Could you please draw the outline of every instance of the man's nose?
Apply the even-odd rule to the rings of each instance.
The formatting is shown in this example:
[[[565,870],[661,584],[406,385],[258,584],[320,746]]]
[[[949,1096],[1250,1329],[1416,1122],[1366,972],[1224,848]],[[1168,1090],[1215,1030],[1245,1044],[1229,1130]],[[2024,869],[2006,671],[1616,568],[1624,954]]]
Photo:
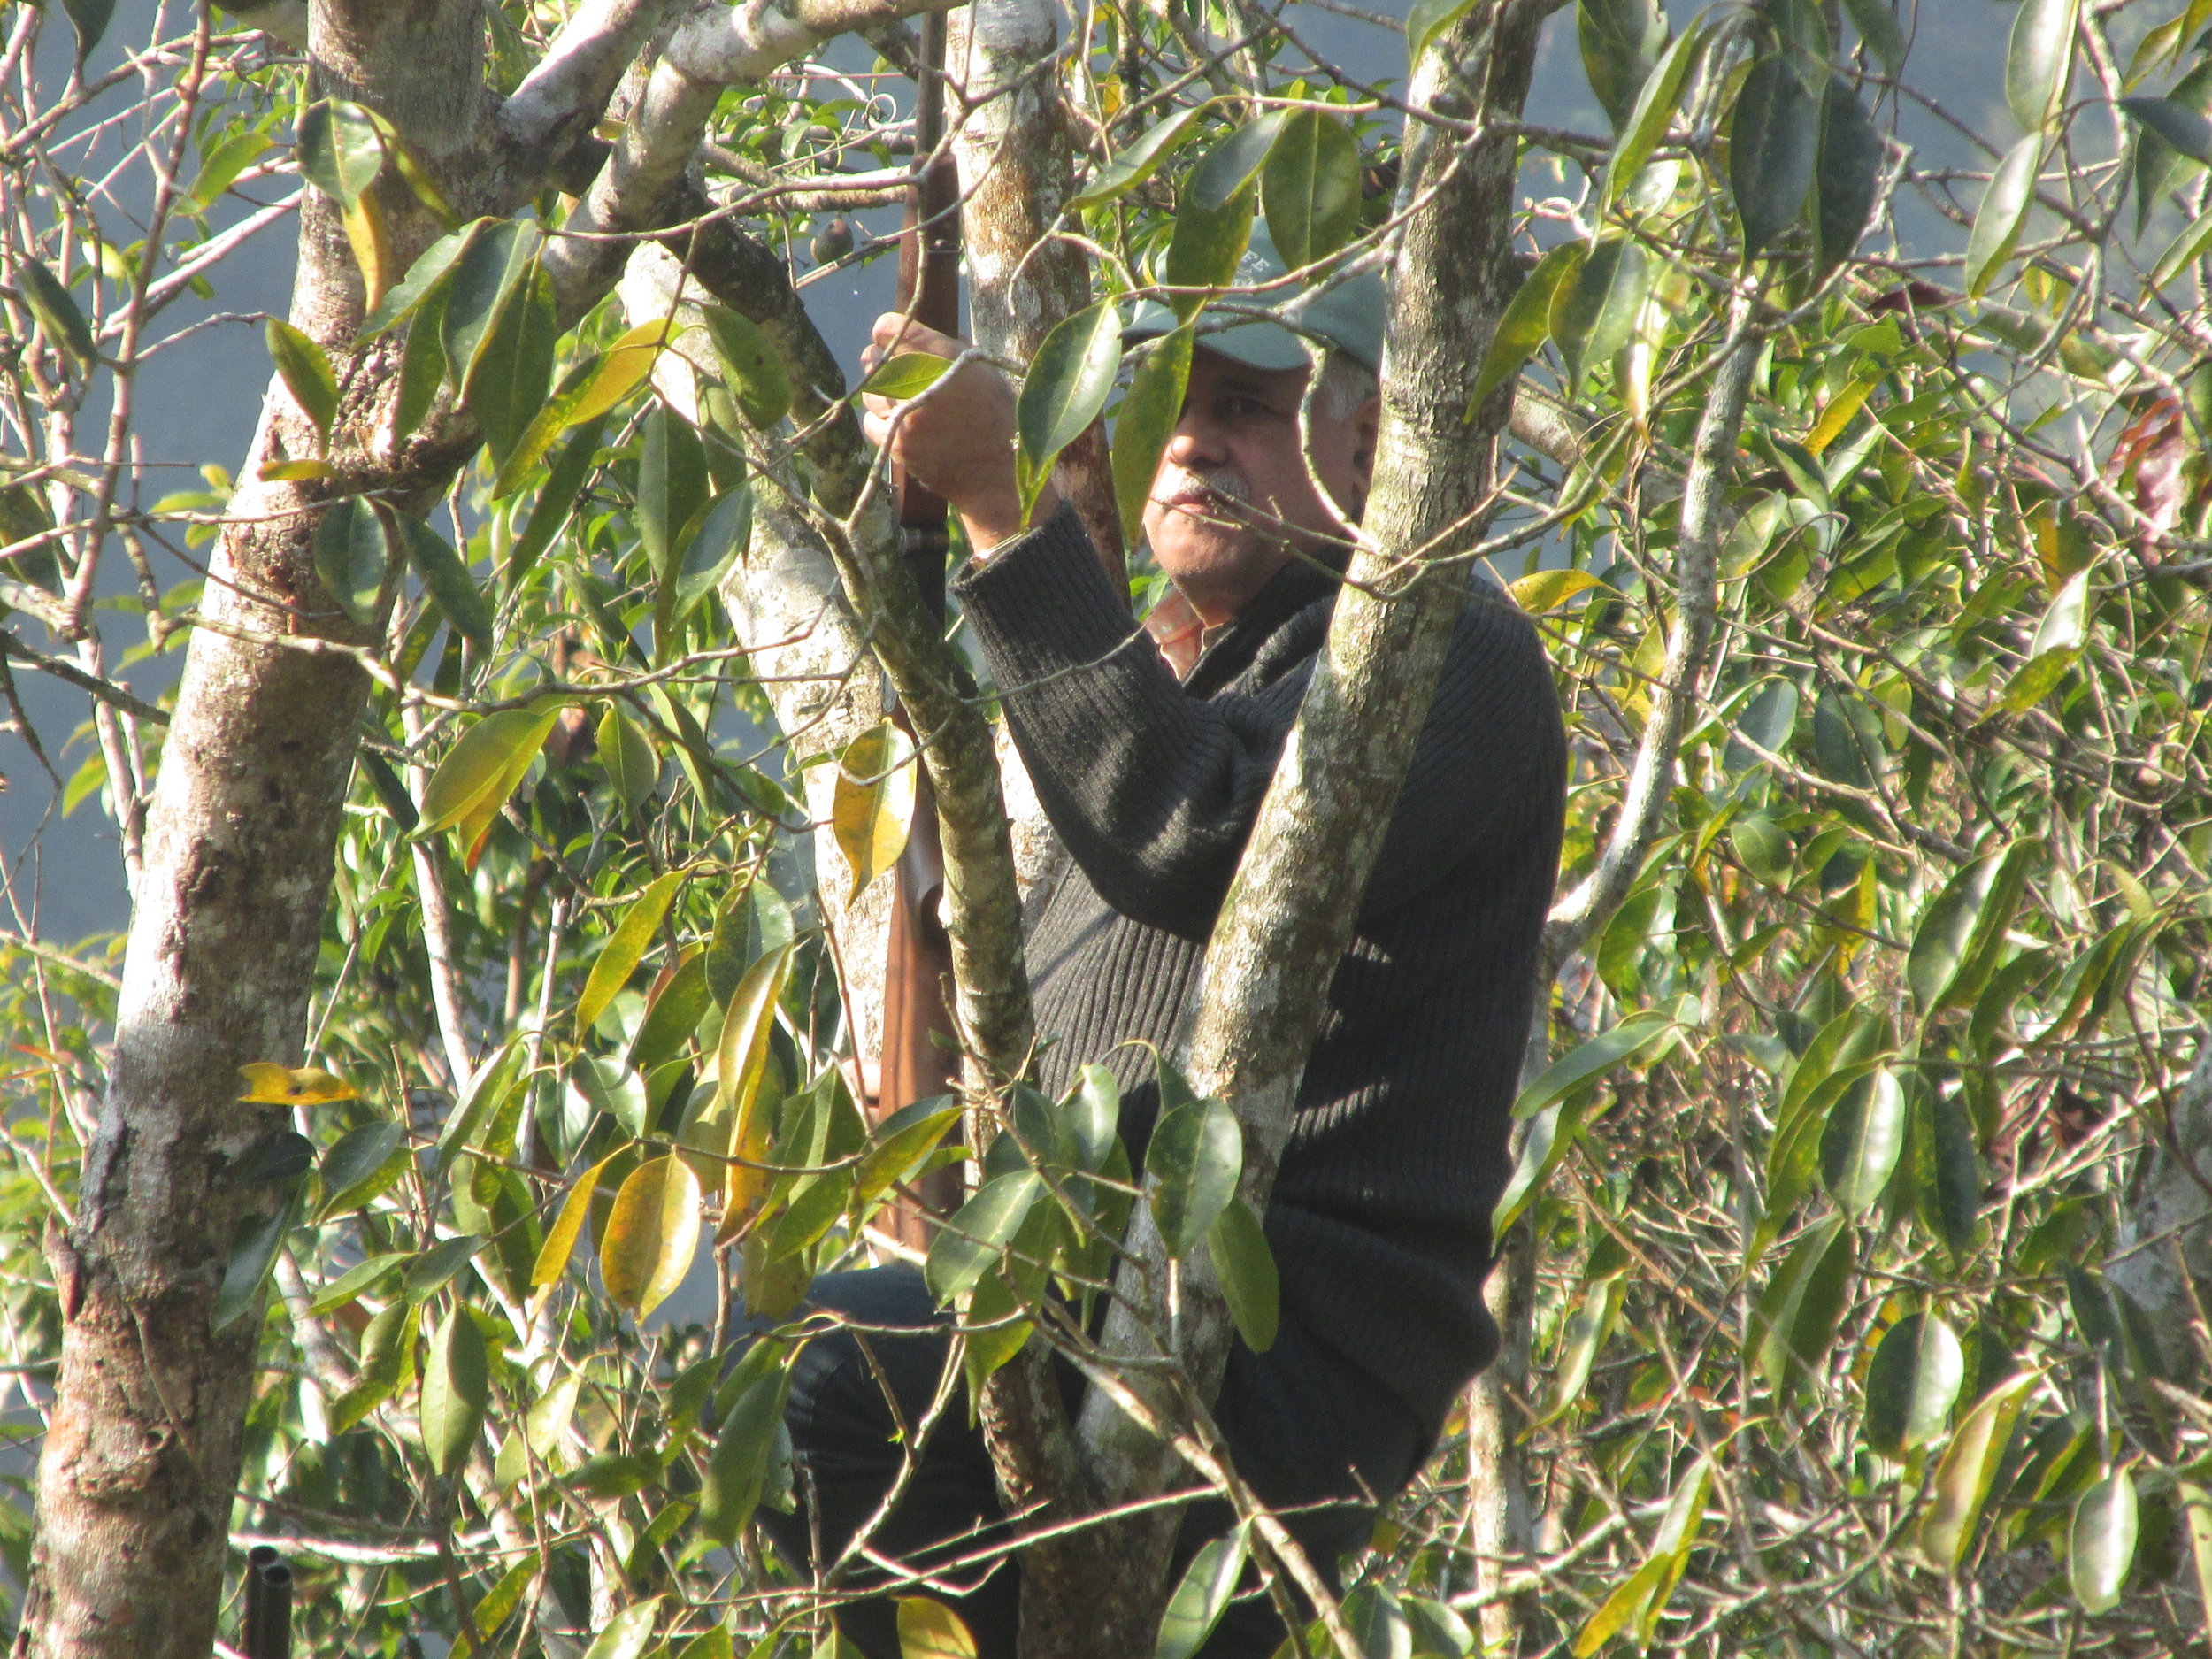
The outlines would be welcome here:
[[[1219,426],[1195,406],[1187,404],[1165,449],[1163,458],[1186,467],[1219,465],[1228,458]]]

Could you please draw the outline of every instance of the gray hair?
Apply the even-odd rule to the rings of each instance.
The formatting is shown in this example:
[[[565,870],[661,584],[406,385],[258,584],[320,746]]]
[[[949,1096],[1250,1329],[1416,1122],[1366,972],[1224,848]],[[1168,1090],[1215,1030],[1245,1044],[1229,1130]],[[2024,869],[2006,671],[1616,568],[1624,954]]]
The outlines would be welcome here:
[[[1324,357],[1313,400],[1315,411],[1324,419],[1340,421],[1350,419],[1380,389],[1377,373],[1341,348],[1330,347]]]

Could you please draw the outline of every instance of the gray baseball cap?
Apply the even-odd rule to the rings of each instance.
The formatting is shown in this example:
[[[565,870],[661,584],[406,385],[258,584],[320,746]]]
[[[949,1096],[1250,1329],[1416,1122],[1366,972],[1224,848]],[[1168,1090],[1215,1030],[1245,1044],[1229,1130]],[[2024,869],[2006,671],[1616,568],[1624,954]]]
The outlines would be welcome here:
[[[1343,350],[1372,371],[1379,372],[1386,317],[1386,288],[1380,275],[1368,271],[1327,288],[1307,291],[1279,308],[1302,328]],[[1199,336],[1199,345],[1256,370],[1277,371],[1308,366],[1311,360],[1305,335],[1272,321],[1247,321]],[[1233,280],[1236,287],[1251,287],[1281,279],[1288,271],[1270,236],[1263,220],[1256,221],[1249,243]],[[1177,326],[1173,311],[1155,299],[1141,303],[1123,338],[1130,342],[1165,335]],[[1202,319],[1229,319],[1236,314],[1210,305],[1200,313]]]

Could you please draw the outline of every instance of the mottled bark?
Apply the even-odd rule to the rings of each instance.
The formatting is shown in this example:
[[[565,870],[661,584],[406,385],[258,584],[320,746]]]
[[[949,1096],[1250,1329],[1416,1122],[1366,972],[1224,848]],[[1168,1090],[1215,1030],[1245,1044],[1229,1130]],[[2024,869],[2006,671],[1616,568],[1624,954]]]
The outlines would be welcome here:
[[[1413,208],[1398,251],[1383,368],[1383,417],[1363,541],[1302,709],[1207,952],[1200,1010],[1184,1056],[1194,1086],[1228,1102],[1245,1132],[1243,1196],[1260,1208],[1271,1186],[1331,972],[1350,935],[1356,907],[1408,764],[1466,586],[1464,565],[1428,566],[1471,543],[1510,393],[1493,396],[1468,424],[1473,381],[1515,274],[1509,227],[1517,145],[1494,126],[1516,119],[1527,91],[1541,8],[1495,2],[1475,6],[1421,62],[1409,101],[1478,127],[1468,140],[1418,127],[1403,172],[1401,204]],[[1120,1502],[1161,1491],[1180,1477],[1178,1455],[1095,1389],[1081,1417],[1082,1454],[1104,1497]],[[1158,1356],[1166,1326],[1164,1250],[1145,1212],[1139,1212],[1102,1347],[1132,1363]],[[1179,1359],[1196,1398],[1211,1399],[1233,1333],[1211,1275],[1195,1260],[1182,1277]],[[1092,1581],[1094,1596],[1135,1601],[1156,1617],[1172,1519],[1119,1525],[1110,1589]],[[1081,1611],[1065,1609],[1065,1647],[1024,1630],[1029,1653],[1107,1653],[1089,1644]],[[1133,1386],[1171,1420],[1176,1403],[1141,1370],[1129,1371]]]
[[[227,1174],[253,1140],[287,1119],[236,1100],[241,1064],[301,1061],[310,985],[367,678],[348,655],[257,642],[236,633],[368,644],[319,587],[310,553],[321,488],[253,482],[259,462],[314,452],[314,433],[278,382],[272,385],[231,525],[220,538],[153,794],[143,876],[136,894],[107,1094],[85,1165],[74,1225],[49,1238],[65,1315],[62,1369],[39,1470],[38,1528],[18,1653],[49,1659],[204,1659],[213,1641],[244,1417],[262,1325],[257,1308],[215,1333],[210,1317],[234,1237],[275,1207],[272,1188],[239,1187]],[[451,0],[403,6],[318,6],[310,48],[321,88],[379,107],[435,166],[467,142],[480,108],[478,13]],[[397,362],[383,342],[357,364],[333,449],[346,485],[416,495],[439,489],[466,452],[466,436],[433,426],[397,467],[380,466],[364,449]],[[361,316],[361,282],[328,204],[304,203],[292,320],[341,357]],[[410,199],[388,202],[396,257],[411,260],[436,228]]]

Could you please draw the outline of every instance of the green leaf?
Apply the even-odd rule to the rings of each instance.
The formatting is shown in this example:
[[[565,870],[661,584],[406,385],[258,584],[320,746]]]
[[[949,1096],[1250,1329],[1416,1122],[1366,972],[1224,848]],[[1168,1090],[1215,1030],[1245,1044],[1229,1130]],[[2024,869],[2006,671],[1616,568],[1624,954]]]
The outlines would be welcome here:
[[[1888,0],[1845,0],[1845,8],[1862,40],[1879,60],[1886,72],[1893,77],[1901,71],[1907,51],[1907,42]]]
[[[1121,362],[1120,320],[1116,303],[1104,299],[1065,318],[1048,333],[1030,365],[1016,403],[1018,464],[1028,484],[1024,491],[1023,510],[1026,518],[1061,450],[1079,437],[1100,417]]]
[[[1964,1379],[1963,1349],[1952,1328],[1934,1313],[1914,1312],[1893,1325],[1883,1336],[1866,1372],[1863,1431],[1868,1446],[1886,1458],[1901,1461],[1911,1451],[1937,1439],[1946,1428]]]
[[[446,302],[441,319],[442,342],[457,383],[464,387],[504,306],[526,281],[534,265],[541,236],[535,225],[522,219],[480,220],[463,233],[448,273]]]
[[[1955,872],[1925,908],[1912,940],[1906,967],[1906,979],[1924,1015],[1932,1014],[1945,1003],[1964,963],[2004,856],[2001,851],[1990,853]]]
[[[427,297],[415,315],[403,345],[391,435],[395,447],[403,446],[434,407],[449,370],[441,333],[445,293],[442,288]]]
[[[783,360],[757,326],[741,314],[718,306],[709,306],[703,314],[723,372],[725,383],[749,422],[763,432],[775,426],[791,409],[794,391]]]
[[[750,487],[741,483],[701,507],[681,537],[684,551],[661,592],[665,603],[656,610],[657,634],[671,634],[707,595],[715,591],[749,541],[754,499]]]
[[[685,878],[682,871],[671,871],[657,878],[628,908],[594,963],[576,1009],[578,1032],[588,1031],[627,982],[652,941]]]
[[[2024,663],[2008,681],[1998,708],[2008,713],[2022,713],[2050,693],[2077,661],[2085,642],[2092,597],[2088,586],[2093,567],[2078,571],[2062,586],[2039,624]]]
[[[1248,244],[1253,224],[1253,193],[1248,189],[1216,209],[1192,196],[1183,202],[1177,211],[1164,263],[1164,280],[1171,288],[1185,290],[1167,296],[1179,321],[1188,324],[1210,298],[1210,291],[1233,283]]]
[[[901,1659],[977,1659],[977,1647],[964,1621],[945,1604],[927,1597],[902,1597],[897,1599],[897,1624]]]
[[[685,1160],[669,1153],[643,1163],[626,1179],[617,1194],[599,1248],[601,1275],[610,1298],[641,1321],[684,1280],[695,1252],[700,1226],[701,1196],[699,1180]]]
[[[1695,21],[1667,48],[1642,84],[1625,123],[1622,125],[1601,183],[1598,208],[1601,218],[1635,180],[1678,112],[1680,97],[1689,73],[1703,48],[1707,32]]]
[[[1543,1426],[1564,1416],[1581,1398],[1594,1359],[1612,1330],[1625,1294],[1623,1277],[1610,1274],[1587,1287],[1580,1304],[1562,1330],[1553,1376],[1532,1425]]]
[[[641,423],[637,478],[637,531],[655,573],[665,581],[674,570],[682,531],[706,500],[709,484],[704,448],[691,425],[664,406],[656,406]]]
[[[674,1655],[674,1659],[734,1659],[733,1640],[727,1627],[718,1625],[694,1638]]]
[[[851,875],[850,896],[856,897],[897,862],[910,833],[918,793],[918,762],[907,734],[887,721],[852,740],[840,757],[833,801],[832,825],[835,841]]]
[[[1492,1215],[1491,1237],[1502,1239],[1528,1206],[1538,1196],[1578,1133],[1581,1124],[1580,1106],[1556,1102],[1538,1111],[1528,1123],[1515,1170]]]
[[[1730,141],[1730,183],[1744,232],[1744,257],[1757,257],[1799,217],[1814,182],[1820,137],[1820,109],[1784,51],[1775,50],[1760,57],[1744,81],[1735,105]]]
[[[1118,1087],[1110,1071],[1094,1063],[1079,1068],[1076,1086],[1065,1104],[1068,1125],[1077,1143],[1079,1161],[1085,1171],[1094,1172],[1102,1168],[1115,1146],[1121,1104]]]
[[[1408,12],[1405,26],[1408,42],[1408,63],[1409,71],[1416,66],[1430,44],[1469,11],[1474,0],[1415,0]]]
[[[1884,144],[1882,135],[1859,97],[1841,76],[1832,76],[1822,103],[1822,122],[1816,182],[1815,277],[1818,280],[1849,258],[1866,229],[1878,202]]]
[[[2039,135],[2051,121],[2063,98],[2070,74],[2080,0],[2021,0],[2011,32],[2005,66],[2006,101],[2024,132]]]
[[[404,1387],[413,1374],[415,1341],[420,1308],[414,1302],[395,1302],[374,1316],[362,1333],[357,1382],[331,1403],[329,1417],[333,1434],[349,1432],[378,1406]]]
[[[495,613],[455,549],[429,525],[409,513],[397,514],[400,539],[408,558],[447,621],[480,653],[489,654],[494,642]]]
[[[541,1568],[537,1559],[527,1556],[512,1565],[472,1611],[467,1627],[460,1632],[449,1652],[447,1659],[465,1659],[495,1635],[518,1606],[526,1591],[532,1586]]]
[[[584,1655],[584,1659],[641,1659],[650,1645],[663,1596],[656,1595],[614,1616]]]
[[[716,1122],[710,1127],[725,1152],[756,1162],[765,1161],[771,1135],[761,1104],[777,1004],[795,948],[787,941],[770,949],[747,970],[729,1000],[718,1045],[718,1084],[710,1101]],[[768,1182],[766,1172],[732,1164],[724,1175],[725,1216],[718,1241],[726,1240],[743,1224]],[[705,1141],[690,1139],[690,1124],[680,1136],[687,1145],[701,1146]]]
[[[67,288],[44,263],[27,256],[18,260],[17,273],[24,297],[41,329],[51,344],[72,354],[88,367],[98,361],[96,342],[88,324]]]
[[[626,812],[634,817],[652,794],[658,779],[659,759],[647,737],[620,710],[618,705],[611,701],[602,716],[595,733],[597,754]]]
[[[401,1294],[406,1302],[419,1306],[451,1281],[483,1246],[484,1238],[472,1234],[464,1234],[444,1240],[418,1255],[404,1271]]]
[[[596,457],[605,418],[597,416],[579,425],[568,436],[549,470],[524,532],[511,547],[501,576],[503,587],[511,592],[552,542],[580,498]]]
[[[979,1188],[930,1243],[925,1273],[931,1292],[941,1303],[949,1303],[971,1289],[998,1260],[1045,1189],[1041,1178],[1034,1171],[1024,1170],[996,1177]]]
[[[1279,110],[1267,112],[1230,131],[1202,157],[1194,169],[1186,188],[1186,199],[1209,212],[1217,212],[1234,204],[1255,182],[1291,111]]]
[[[502,303],[491,328],[468,364],[459,387],[461,401],[482,428],[495,468],[503,468],[547,402],[551,385],[558,327],[551,278],[534,259],[523,279]]]
[[[1830,1110],[1821,1140],[1822,1181],[1842,1211],[1855,1218],[1863,1215],[1881,1197],[1896,1167],[1904,1143],[1908,1116],[1904,1094],[1893,1073],[1884,1066],[1846,1090]]]
[[[301,173],[326,196],[342,209],[353,209],[380,173],[386,158],[385,142],[373,114],[358,104],[339,99],[325,99],[307,108],[299,123],[295,141]]]
[[[1248,1545],[1246,1529],[1240,1525],[1226,1537],[1212,1540],[1198,1550],[1170,1598],[1160,1624],[1154,1659],[1192,1659],[1216,1627],[1233,1596],[1248,1560]]]
[[[2110,1611],[2119,1601],[2134,1561],[2139,1532],[2139,1505],[2137,1491],[2131,1473],[2124,1468],[2113,1471],[2081,1495],[2074,1509],[2069,1538],[2069,1579],[2084,1612],[2095,1617]]]
[[[1512,1109],[1515,1118],[1530,1118],[1564,1096],[1643,1051],[1675,1028],[1671,1014],[1646,1010],[1590,1039],[1547,1068],[1519,1096]]]
[[[916,351],[897,354],[883,361],[871,373],[859,388],[862,393],[902,401],[918,397],[953,368],[953,359],[932,353]]]
[[[1978,207],[1969,237],[1965,267],[1966,292],[1970,297],[1979,297],[2015,250],[2026,220],[2041,164],[2044,140],[2033,133],[2013,146],[1998,166]]]
[[[113,12],[115,0],[63,0],[63,9],[68,18],[77,40],[77,58],[81,65],[104,38]]]
[[[1955,1571],[2001,1463],[2016,1421],[2039,1377],[2029,1371],[2001,1382],[1982,1397],[1956,1431],[1928,1486],[1933,1499],[1919,1525],[1916,1540],[1921,1553],[1941,1571]]]
[[[2200,111],[2170,97],[2131,96],[2118,100],[2120,107],[2172,149],[2200,162],[2212,164],[2212,121]]]
[[[1640,91],[1667,42],[1667,19],[1657,0],[1579,0],[1577,17],[1578,36],[1585,70],[1592,89],[1617,131],[1629,118]]]
[[[863,1204],[877,1199],[900,1181],[910,1179],[918,1164],[941,1144],[948,1130],[960,1118],[957,1104],[944,1104],[951,1097],[935,1096],[904,1107],[878,1127],[878,1141],[863,1158],[855,1177],[855,1199]]]
[[[446,278],[474,240],[500,221],[480,218],[438,239],[418,257],[403,278],[386,293],[380,303],[365,318],[357,338],[365,342],[403,321],[428,302],[434,294],[443,295]]]
[[[1589,250],[1578,238],[1550,249],[1517,289],[1502,316],[1478,375],[1471,408],[1479,408],[1502,382],[1517,373],[1549,336],[1551,310],[1560,292],[1577,279]]]
[[[1358,143],[1343,119],[1309,107],[1293,111],[1281,128],[1262,172],[1261,201],[1270,234],[1286,266],[1293,272],[1328,258],[1347,242],[1358,228],[1361,208],[1361,170]]]
[[[1280,1281],[1261,1220],[1241,1197],[1233,1195],[1207,1234],[1208,1249],[1233,1321],[1248,1348],[1260,1354],[1271,1348],[1279,1329]]]
[[[672,320],[659,318],[634,326],[601,355],[588,360],[565,376],[560,392],[535,413],[501,465],[493,488],[494,498],[503,498],[517,490],[564,432],[607,414],[648,378],[673,328]]]
[[[1758,1302],[1754,1317],[1754,1369],[1770,1388],[1779,1392],[1797,1367],[1810,1374],[1817,1371],[1832,1342],[1855,1257],[1855,1240],[1843,1216],[1833,1217],[1805,1233],[1769,1281]]]
[[[786,1377],[781,1371],[769,1371],[752,1379],[725,1415],[714,1449],[708,1462],[699,1499],[698,1520],[704,1534],[726,1548],[743,1532],[757,1506],[783,1414]]]
[[[1580,264],[1571,282],[1563,280],[1555,296],[1549,317],[1549,331],[1567,365],[1571,386],[1578,383],[1588,366],[1609,361],[1628,343],[1638,315],[1649,294],[1653,277],[1651,259],[1640,243],[1623,235],[1601,239]]]
[[[1203,1238],[1235,1195],[1243,1155],[1241,1131],[1233,1113],[1220,1101],[1202,1099],[1171,1107],[1161,1113],[1144,1155],[1148,1193],[1157,1228],[1171,1256],[1181,1259]]]
[[[405,1252],[388,1252],[370,1256],[322,1287],[309,1305],[309,1313],[320,1317],[343,1308],[390,1278],[409,1257]]]
[[[1925,1151],[1916,1157],[1923,1172],[1921,1186],[1931,1230],[1942,1240],[1955,1262],[1962,1262],[1971,1244],[1985,1184],[1971,1115],[1958,1100],[1938,1095],[1928,1101],[1923,1117]]]
[[[1733,821],[1728,830],[1731,846],[1746,870],[1761,881],[1778,887],[1786,885],[1793,865],[1794,848],[1789,837],[1767,813],[1747,812]]]
[[[474,1443],[489,1402],[488,1361],[482,1334],[466,1305],[456,1305],[435,1338],[423,1375],[419,1405],[420,1425],[424,1447],[434,1472],[450,1477],[461,1468]]]
[[[318,577],[343,613],[361,628],[374,629],[381,618],[380,603],[393,557],[390,532],[380,512],[366,500],[349,495],[330,503],[315,531],[311,549]]]
[[[1198,119],[1214,105],[1210,102],[1179,110],[1122,148],[1069,202],[1070,208],[1096,206],[1118,198],[1146,181],[1194,131]]]
[[[219,1333],[256,1305],[257,1298],[288,1231],[299,1220],[300,1196],[296,1190],[287,1195],[274,1213],[265,1217],[250,1216],[240,1223],[211,1314],[211,1329]]]
[[[320,1171],[326,1195],[318,1216],[319,1220],[360,1208],[395,1181],[404,1163],[395,1168],[395,1159],[403,1159],[403,1133],[401,1125],[385,1119],[356,1127],[340,1138],[325,1156]]]
[[[641,1140],[648,1131],[649,1093],[645,1079],[632,1066],[608,1056],[580,1056],[570,1071],[570,1086],[591,1110],[603,1111],[628,1135]]]
[[[559,710],[534,711],[527,709],[502,710],[484,718],[468,729],[436,768],[425,788],[419,834],[428,835],[456,825],[480,810],[488,799],[495,812],[516,786],[541,748]]]
[[[1768,680],[1740,709],[1734,722],[1734,733],[1723,753],[1723,768],[1731,774],[1740,773],[1767,764],[1756,750],[1762,749],[1770,754],[1786,756],[1795,730],[1800,695],[1795,682],[1779,676]]]
[[[1129,387],[1119,406],[1111,442],[1110,457],[1117,503],[1126,546],[1139,546],[1145,537],[1143,518],[1162,456],[1180,419],[1194,344],[1191,330],[1185,326],[1157,340],[1138,357]]]
[[[319,439],[326,444],[338,406],[338,388],[333,366],[319,343],[288,322],[272,316],[265,324],[265,337],[270,355],[288,391],[315,427]]]

